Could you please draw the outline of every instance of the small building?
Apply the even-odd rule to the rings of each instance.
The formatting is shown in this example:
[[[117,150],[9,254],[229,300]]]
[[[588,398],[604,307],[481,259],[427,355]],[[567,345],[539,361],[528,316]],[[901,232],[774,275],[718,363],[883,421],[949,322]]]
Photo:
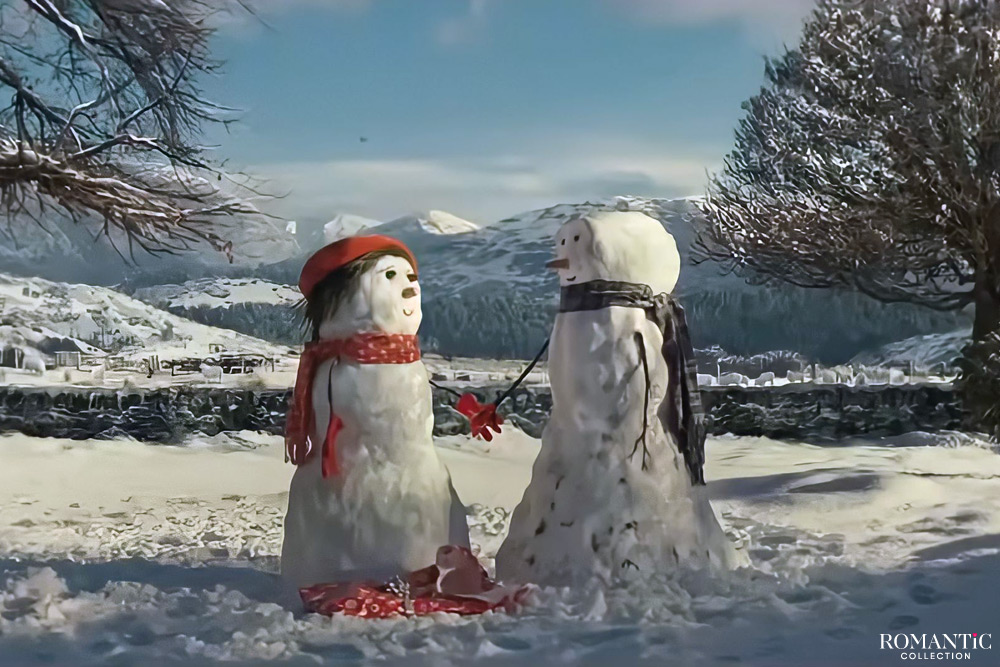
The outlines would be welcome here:
[[[55,366],[58,368],[74,368],[78,370],[80,369],[81,361],[81,353],[78,351],[54,351],[55,361]]]
[[[20,347],[12,346],[7,346],[0,350],[0,366],[5,367],[18,369],[23,368],[24,356],[24,351]]]

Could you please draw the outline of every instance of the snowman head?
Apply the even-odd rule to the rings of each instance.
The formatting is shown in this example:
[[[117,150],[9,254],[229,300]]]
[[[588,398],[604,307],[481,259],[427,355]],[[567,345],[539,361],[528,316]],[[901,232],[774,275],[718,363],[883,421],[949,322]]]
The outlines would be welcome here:
[[[344,338],[357,333],[416,334],[422,319],[420,291],[415,264],[409,251],[401,244],[371,250],[337,266],[317,280],[306,282],[305,319],[311,330],[313,340]],[[368,237],[354,237],[366,239],[363,248],[374,245]],[[318,263],[321,268],[332,263]]]
[[[672,292],[678,280],[680,268],[680,257],[675,240],[657,220],[638,212],[609,211],[596,213],[566,222],[556,234],[555,243],[556,258],[546,266],[558,272],[561,287],[599,280],[625,282],[649,285],[655,294]]]

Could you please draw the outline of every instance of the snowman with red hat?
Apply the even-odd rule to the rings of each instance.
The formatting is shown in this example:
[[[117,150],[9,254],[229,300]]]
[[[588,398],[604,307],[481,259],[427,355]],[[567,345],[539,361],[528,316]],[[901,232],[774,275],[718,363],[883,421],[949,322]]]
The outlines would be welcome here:
[[[405,244],[383,235],[348,237],[324,247],[306,262],[299,283],[305,299],[305,316],[312,338],[303,351],[286,428],[286,456],[297,467],[290,487],[281,559],[282,575],[299,587],[332,582],[392,579],[432,564],[443,545],[470,546],[465,509],[454,491],[448,471],[438,457],[432,439],[433,413],[428,374],[421,360],[416,334],[422,319],[416,260]]]

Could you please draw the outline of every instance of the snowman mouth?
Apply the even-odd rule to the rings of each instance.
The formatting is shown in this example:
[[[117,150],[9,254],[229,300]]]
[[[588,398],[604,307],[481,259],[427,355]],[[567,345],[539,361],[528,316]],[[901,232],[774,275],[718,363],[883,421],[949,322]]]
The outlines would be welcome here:
[[[572,276],[574,277],[570,277],[566,278],[567,282],[572,282],[576,280],[576,276]]]
[[[404,308],[402,311],[404,315],[404,316],[409,317],[413,315],[415,311],[414,309],[409,309]]]

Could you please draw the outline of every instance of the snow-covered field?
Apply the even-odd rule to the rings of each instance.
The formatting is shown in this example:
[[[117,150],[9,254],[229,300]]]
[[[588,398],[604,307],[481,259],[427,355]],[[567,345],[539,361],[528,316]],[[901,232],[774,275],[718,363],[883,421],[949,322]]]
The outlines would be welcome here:
[[[957,434],[853,442],[834,447],[727,436],[709,441],[708,490],[726,527],[748,553],[754,568],[714,577],[688,573],[631,590],[602,591],[594,587],[540,591],[520,614],[371,621],[303,615],[275,575],[290,466],[283,465],[279,438],[243,433],[193,441],[181,448],[124,441],[76,442],[0,436],[0,664],[202,664],[225,660],[251,665],[278,657],[294,665],[378,660],[380,664],[612,664],[889,665],[901,662],[899,651],[880,650],[879,633],[996,633],[1000,628],[1000,456],[982,440]],[[527,483],[538,442],[510,429],[491,444],[451,436],[438,441],[461,496],[470,506],[473,538],[486,558],[496,551],[511,509]],[[997,664],[992,652],[978,649],[963,664]]]
[[[46,386],[67,385],[121,388],[126,385],[154,387],[176,384],[250,385],[286,387],[292,383],[298,360],[289,348],[229,330],[204,325],[169,313],[110,288],[78,284],[57,283],[38,278],[18,277],[0,273],[0,348],[18,348],[28,360],[37,360],[37,365],[28,364],[28,369],[0,368],[1,380],[8,384]],[[199,373],[174,376],[165,368],[147,378],[148,359],[155,356],[161,363],[186,357],[202,359],[219,354],[253,354],[275,360],[274,372],[262,368],[253,374],[210,378]],[[81,368],[58,368],[41,371],[45,357],[51,357],[54,350],[83,352],[84,362]],[[266,290],[246,281],[245,290]],[[100,348],[118,347],[113,355]]]
[[[57,283],[37,278],[17,277],[0,273],[0,298],[3,302],[3,337],[0,342],[9,343],[11,338],[27,338],[30,346],[32,331],[48,329],[53,332],[50,337],[77,343],[77,348],[86,353],[100,353],[86,341],[109,343],[119,340],[131,343],[122,349],[120,357],[137,357],[155,354],[164,359],[205,354],[214,346],[241,352],[280,356],[287,352],[287,348],[228,330],[206,326],[171,314],[109,288],[78,284]],[[13,344],[25,345],[23,340]]]

